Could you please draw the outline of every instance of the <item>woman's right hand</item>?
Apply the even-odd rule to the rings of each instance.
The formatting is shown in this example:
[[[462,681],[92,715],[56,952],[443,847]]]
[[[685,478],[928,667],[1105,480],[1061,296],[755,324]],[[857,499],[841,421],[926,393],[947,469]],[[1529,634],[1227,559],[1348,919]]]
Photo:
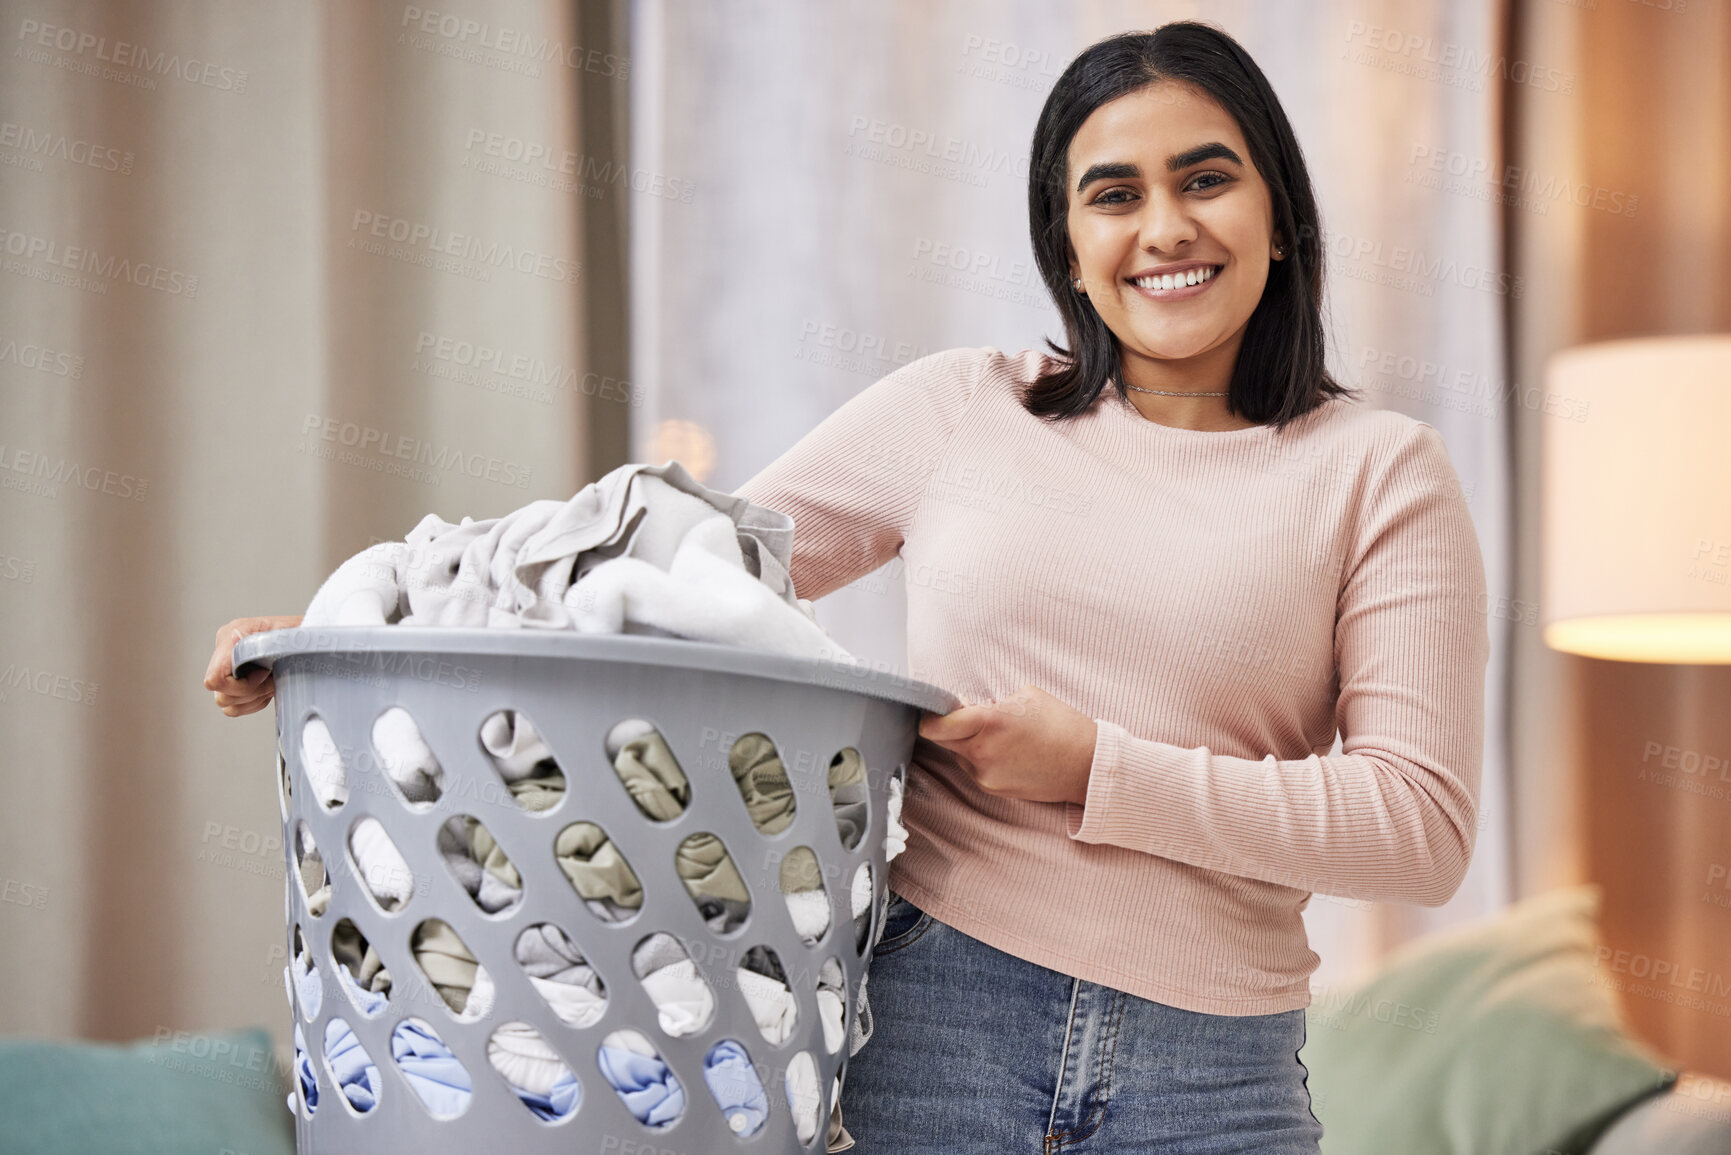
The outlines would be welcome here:
[[[266,707],[274,697],[274,681],[271,669],[262,667],[251,672],[243,679],[236,679],[233,672],[232,651],[239,639],[254,633],[298,627],[302,619],[300,615],[240,618],[226,623],[216,632],[215,647],[204,681],[204,687],[213,692],[215,702],[225,715],[235,717],[253,713]]]

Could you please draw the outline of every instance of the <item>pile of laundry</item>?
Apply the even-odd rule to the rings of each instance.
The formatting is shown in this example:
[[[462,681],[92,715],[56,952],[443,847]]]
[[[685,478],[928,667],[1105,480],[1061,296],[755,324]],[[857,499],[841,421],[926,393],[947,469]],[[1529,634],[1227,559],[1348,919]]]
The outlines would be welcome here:
[[[429,514],[403,542],[381,543],[346,561],[320,588],[302,622],[306,625],[440,625],[665,635],[841,661],[852,661],[819,627],[809,602],[795,597],[788,575],[792,519],[698,484],[675,460],[664,466],[623,465],[566,502],[539,501],[500,518],[451,524]],[[516,959],[561,1021],[591,1026],[607,1004],[604,983],[558,926],[543,923],[525,930],[516,942]],[[554,840],[557,864],[594,915],[616,922],[641,908],[643,888],[599,825],[574,821]],[[517,804],[541,812],[560,803],[568,780],[527,715],[502,709],[483,723],[480,743]],[[556,1051],[527,1023],[507,1023],[489,1037],[488,1059],[539,1118],[560,1119],[577,1107],[578,1083]],[[645,722],[624,722],[606,740],[615,771],[644,816],[660,822],[684,812],[690,785],[661,735]],[[669,1036],[700,1031],[712,1015],[715,998],[676,939],[665,933],[648,936],[633,955],[634,968]],[[610,1033],[600,1049],[600,1069],[638,1119],[652,1126],[669,1123],[683,1110],[685,1090],[646,1038],[627,1029]],[[483,911],[506,912],[522,898],[522,878],[480,820],[459,814],[443,823],[436,844],[449,869]],[[493,982],[448,924],[429,918],[412,935],[412,954],[443,1001],[462,1022],[482,1018],[492,1009]],[[737,928],[750,910],[750,893],[720,839],[699,833],[677,848],[676,871],[706,922],[720,934]],[[392,1032],[392,1056],[434,1115],[460,1114],[472,1092],[468,1072],[426,1023],[408,1018]],[[381,763],[406,802],[419,809],[441,799],[445,773],[408,712],[393,708],[377,718],[371,735]],[[733,744],[729,766],[756,829],[772,835],[793,821],[794,791],[772,741],[752,733]],[[767,1118],[767,1099],[745,1049],[726,1040],[710,1050],[703,1076],[735,1132],[753,1135]],[[775,953],[756,946],[737,968],[738,986],[767,1042],[780,1045],[794,1029],[794,997]],[[352,828],[349,841],[359,872],[383,910],[395,911],[410,901],[414,878],[381,824],[367,817]],[[784,857],[779,880],[794,927],[812,945],[829,929],[830,907],[815,854],[803,846]],[[392,978],[353,923],[343,919],[332,938],[339,979],[363,1014],[384,1008]],[[343,1094],[358,1112],[376,1103],[378,1074],[345,1021],[333,1017],[326,1030],[326,1060]],[[829,766],[829,785],[842,845],[856,847],[866,828],[866,767],[850,747]],[[347,799],[347,781],[334,739],[315,716],[302,732],[302,766],[321,804],[333,808]],[[788,1066],[787,1090],[802,1143],[814,1135],[819,1098],[815,1064],[804,1054]],[[842,971],[833,957],[819,971],[816,994],[826,1047],[839,1050],[845,1011]],[[323,914],[330,894],[315,847],[298,847],[310,914]],[[285,976],[314,1016],[320,978],[297,934],[297,952]],[[857,944],[869,929],[871,877],[862,866],[848,890]],[[900,780],[891,778],[886,859],[905,849]],[[310,1112],[317,1106],[317,1088],[298,1025],[295,1034],[299,1090]],[[849,1054],[870,1038],[871,1022],[862,979]],[[851,1147],[837,1101],[830,1120],[829,1150]]]
[[[379,543],[345,561],[321,586],[303,618],[303,625],[399,625],[564,629],[593,634],[639,633],[675,637],[846,662],[855,660],[824,633],[808,600],[797,598],[788,573],[794,532],[791,517],[697,483],[678,461],[661,465],[629,464],[618,467],[565,502],[539,500],[498,518],[450,523],[430,513],[400,542]]]

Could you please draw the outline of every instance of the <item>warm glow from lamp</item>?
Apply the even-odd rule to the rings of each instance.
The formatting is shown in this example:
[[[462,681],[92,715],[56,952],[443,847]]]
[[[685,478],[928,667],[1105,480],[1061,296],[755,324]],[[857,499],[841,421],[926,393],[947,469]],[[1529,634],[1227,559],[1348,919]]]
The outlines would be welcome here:
[[[1694,664],[1731,664],[1731,336],[1633,339],[1579,347],[1554,354],[1546,369],[1542,527],[1544,568],[1541,600],[1546,644],[1558,650],[1609,660]]]

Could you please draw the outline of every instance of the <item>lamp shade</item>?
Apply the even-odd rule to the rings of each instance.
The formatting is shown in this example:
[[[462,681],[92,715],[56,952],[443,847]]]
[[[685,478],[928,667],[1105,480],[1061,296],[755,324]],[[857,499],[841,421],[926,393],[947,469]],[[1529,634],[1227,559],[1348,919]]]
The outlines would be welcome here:
[[[1558,650],[1612,660],[1693,664],[1731,663],[1731,336],[1631,339],[1577,347],[1552,355],[1546,369],[1547,398],[1559,401],[1543,424],[1542,565],[1541,610],[1546,644]]]

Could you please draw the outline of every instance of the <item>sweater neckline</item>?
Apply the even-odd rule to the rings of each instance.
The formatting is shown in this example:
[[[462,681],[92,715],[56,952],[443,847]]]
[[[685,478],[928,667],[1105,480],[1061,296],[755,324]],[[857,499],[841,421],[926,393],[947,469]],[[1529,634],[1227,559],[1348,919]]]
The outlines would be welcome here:
[[[1249,440],[1272,429],[1272,424],[1261,423],[1237,429],[1217,430],[1197,430],[1168,425],[1146,418],[1124,397],[1120,394],[1115,381],[1109,380],[1101,392],[1109,405],[1120,413],[1123,418],[1141,426],[1151,428],[1153,436],[1177,439],[1218,439]]]

